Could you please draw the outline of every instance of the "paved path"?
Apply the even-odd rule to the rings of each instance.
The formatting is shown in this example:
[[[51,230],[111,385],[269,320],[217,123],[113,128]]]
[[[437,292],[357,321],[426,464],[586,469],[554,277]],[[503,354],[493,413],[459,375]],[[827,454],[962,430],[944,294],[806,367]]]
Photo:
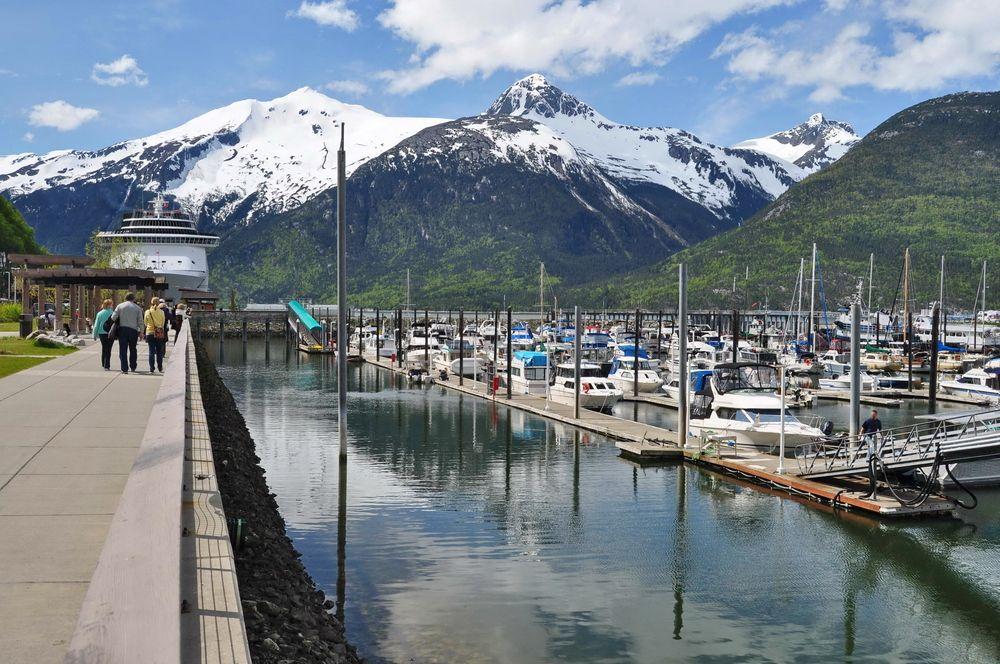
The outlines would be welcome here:
[[[60,357],[0,380],[0,660],[14,664],[61,662],[76,625],[78,613],[104,543],[110,523],[146,427],[161,380],[160,375],[107,373],[100,366],[98,344],[69,355]],[[140,344],[140,370],[144,364],[145,344]]]

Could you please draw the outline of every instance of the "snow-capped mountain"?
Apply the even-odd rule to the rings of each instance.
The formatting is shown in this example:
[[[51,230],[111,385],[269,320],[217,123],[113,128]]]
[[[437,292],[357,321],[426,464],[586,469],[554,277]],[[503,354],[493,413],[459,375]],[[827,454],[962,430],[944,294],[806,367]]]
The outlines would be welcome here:
[[[39,235],[50,248],[60,248],[67,229],[77,251],[82,246],[77,228],[48,228],[75,207],[83,218],[73,219],[74,225],[84,227],[84,240],[92,229],[116,224],[120,212],[140,203],[145,192],[158,191],[172,195],[187,209],[198,213],[202,222],[220,228],[250,222],[262,213],[290,210],[337,183],[336,151],[340,140],[340,124],[345,123],[348,173],[409,135],[445,120],[432,118],[387,117],[364,107],[340,102],[309,88],[302,88],[272,101],[245,100],[208,112],[176,128],[144,138],[125,141],[97,151],[62,150],[39,155],[29,153],[0,157],[0,191],[13,200],[38,230]]]
[[[784,159],[777,160],[769,155],[725,148],[708,143],[685,131],[669,127],[641,127],[619,124],[603,116],[591,107],[548,82],[543,75],[533,74],[514,83],[486,111],[486,115],[511,115],[529,118],[547,125],[573,145],[579,153],[624,183],[649,183],[666,187],[709,210],[715,217],[737,223],[782,193],[807,173]]]
[[[754,150],[796,164],[808,174],[825,167],[842,157],[849,149],[861,139],[850,124],[827,119],[820,113],[815,113],[806,121],[790,129],[772,134],[766,137],[752,139],[738,143],[733,148]]]

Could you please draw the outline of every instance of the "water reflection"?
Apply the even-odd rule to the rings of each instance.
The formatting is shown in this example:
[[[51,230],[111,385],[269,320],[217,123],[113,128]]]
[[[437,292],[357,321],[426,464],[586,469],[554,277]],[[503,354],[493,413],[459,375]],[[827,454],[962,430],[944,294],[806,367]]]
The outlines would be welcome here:
[[[715,660],[828,661],[832,659],[994,661],[1000,656],[1000,529],[997,494],[984,496],[980,510],[957,521],[879,524],[855,515],[829,511],[684,465],[640,469],[620,459],[609,440],[441,388],[411,388],[394,375],[363,366],[351,367],[348,482],[337,460],[335,375],[331,358],[307,357],[267,365],[262,344],[250,344],[245,364],[238,348],[229,347],[220,369],[244,413],[293,538],[315,580],[336,598],[352,641],[373,661],[666,661]]]

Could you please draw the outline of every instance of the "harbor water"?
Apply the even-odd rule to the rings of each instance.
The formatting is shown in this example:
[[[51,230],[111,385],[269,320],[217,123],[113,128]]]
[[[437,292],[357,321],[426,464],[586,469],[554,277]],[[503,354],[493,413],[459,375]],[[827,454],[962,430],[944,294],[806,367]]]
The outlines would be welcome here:
[[[1000,492],[979,491],[980,507],[951,519],[887,522],[822,507],[683,464],[642,469],[620,459],[611,440],[439,387],[410,387],[396,375],[369,365],[350,366],[346,518],[339,528],[341,478],[338,461],[335,363],[331,357],[286,355],[282,344],[274,341],[266,358],[262,342],[250,342],[245,356],[238,340],[205,343],[246,419],[291,536],[313,578],[331,597],[342,600],[348,639],[374,662],[744,662],[912,661],[993,662],[1000,660]],[[647,404],[621,404],[617,414],[669,426],[674,412]],[[901,424],[920,409],[909,404],[902,410],[881,412],[883,421]],[[847,404],[823,405],[824,417],[845,419]]]

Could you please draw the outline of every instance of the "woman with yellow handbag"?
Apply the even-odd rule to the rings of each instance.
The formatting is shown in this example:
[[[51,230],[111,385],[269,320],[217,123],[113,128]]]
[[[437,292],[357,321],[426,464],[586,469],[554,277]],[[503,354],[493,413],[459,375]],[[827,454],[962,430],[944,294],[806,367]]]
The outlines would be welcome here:
[[[166,328],[166,315],[159,307],[160,299],[153,296],[149,309],[144,313],[145,336],[149,352],[149,366],[151,374],[158,370],[163,373],[163,359],[165,354],[167,333]]]

